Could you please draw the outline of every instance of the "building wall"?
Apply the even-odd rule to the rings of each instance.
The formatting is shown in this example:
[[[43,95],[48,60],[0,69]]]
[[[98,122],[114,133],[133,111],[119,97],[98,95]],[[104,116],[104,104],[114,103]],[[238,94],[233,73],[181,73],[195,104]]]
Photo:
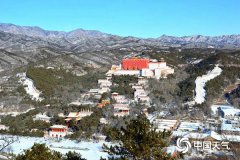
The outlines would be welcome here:
[[[159,62],[159,68],[166,68],[167,67],[166,62]]]
[[[56,137],[60,138],[61,137],[65,137],[67,135],[67,131],[62,132],[54,131],[49,131],[49,136],[52,137]]]
[[[147,77],[149,78],[154,76],[154,74],[152,70],[148,69],[142,69],[140,73],[140,76]]]
[[[139,76],[140,75],[140,71],[138,70],[119,70],[115,72],[112,74],[117,75],[130,75]]]
[[[123,59],[122,62],[122,68],[125,70],[140,70],[144,68],[148,68],[149,64],[149,59],[140,58],[142,59],[135,58],[137,59],[132,58],[130,59]]]
[[[159,67],[159,63],[157,62],[150,62],[149,65],[149,69],[153,70]]]

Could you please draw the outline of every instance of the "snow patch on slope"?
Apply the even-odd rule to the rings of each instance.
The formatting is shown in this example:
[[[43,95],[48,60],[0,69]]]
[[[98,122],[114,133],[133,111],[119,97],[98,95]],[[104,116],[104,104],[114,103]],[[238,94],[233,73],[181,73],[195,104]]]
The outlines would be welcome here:
[[[206,84],[208,81],[213,79],[221,74],[222,70],[217,64],[214,69],[210,71],[205,75],[204,75],[197,77],[195,81],[196,87],[195,89],[196,95],[194,99],[194,101],[198,104],[202,104],[205,100],[206,92],[204,88]]]
[[[34,100],[41,101],[44,99],[40,97],[41,92],[39,90],[38,91],[34,85],[33,80],[27,77],[26,74],[27,73],[20,73],[16,75],[20,78],[19,82],[23,85],[25,90],[27,94],[29,94],[33,101]]]
[[[9,151],[15,154],[19,154],[23,153],[24,150],[29,149],[35,144],[33,143],[45,144],[52,150],[53,150],[63,153],[61,154],[65,154],[70,151],[74,151],[81,154],[83,158],[85,158],[88,160],[99,160],[100,158],[101,157],[106,158],[108,157],[108,153],[102,151],[102,147],[103,143],[107,145],[112,145],[108,142],[103,141],[97,142],[90,141],[88,142],[84,141],[78,142],[73,140],[65,139],[58,141],[55,139],[50,139],[42,137],[30,137],[18,136],[14,136],[16,140],[16,141],[9,146],[9,147],[4,150],[5,152],[9,152]],[[10,135],[0,135],[0,138],[6,137],[13,137]],[[3,142],[4,141],[0,141],[0,146]]]

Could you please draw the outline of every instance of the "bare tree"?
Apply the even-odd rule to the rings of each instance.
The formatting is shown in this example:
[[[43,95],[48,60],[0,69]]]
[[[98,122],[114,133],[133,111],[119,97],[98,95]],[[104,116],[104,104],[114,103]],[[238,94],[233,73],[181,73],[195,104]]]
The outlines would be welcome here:
[[[4,137],[0,137],[0,152],[2,152],[12,144],[17,141],[18,141],[18,137],[14,136],[2,136]]]

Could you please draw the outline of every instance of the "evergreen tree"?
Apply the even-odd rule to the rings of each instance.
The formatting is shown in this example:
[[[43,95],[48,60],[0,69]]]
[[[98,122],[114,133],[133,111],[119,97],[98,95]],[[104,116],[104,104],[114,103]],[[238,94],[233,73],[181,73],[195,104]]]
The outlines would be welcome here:
[[[48,147],[45,146],[45,144],[34,144],[31,149],[27,150],[24,151],[24,154],[22,154],[16,157],[16,160],[61,160],[62,156],[61,153],[55,151],[51,151]]]
[[[62,159],[65,160],[87,160],[84,158],[82,158],[81,154],[74,152],[68,151],[70,152],[66,153],[66,157]]]
[[[108,159],[110,160],[164,160],[170,160],[172,159],[168,154],[164,152],[164,148],[168,146],[167,145],[169,139],[170,133],[168,132],[158,132],[154,129],[152,125],[146,117],[142,116],[138,116],[138,118],[136,119],[131,120],[130,122],[126,124],[126,128],[122,128],[119,132],[119,134],[120,144],[118,145],[108,147],[105,145],[102,147],[112,156]]]

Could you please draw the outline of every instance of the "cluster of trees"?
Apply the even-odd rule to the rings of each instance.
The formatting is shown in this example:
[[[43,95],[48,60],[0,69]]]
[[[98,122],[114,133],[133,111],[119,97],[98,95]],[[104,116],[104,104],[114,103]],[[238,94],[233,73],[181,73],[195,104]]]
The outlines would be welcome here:
[[[230,84],[235,82],[236,79],[240,77],[239,69],[238,65],[240,64],[238,58],[236,57],[240,54],[238,52],[234,52],[230,53],[217,51],[217,53],[207,57],[207,58],[203,60],[199,63],[195,65],[190,65],[185,69],[186,71],[190,76],[186,79],[182,81],[178,84],[180,89],[179,93],[178,93],[180,97],[181,97],[186,101],[192,98],[194,87],[195,89],[195,80],[197,77],[207,73],[208,71],[213,69],[215,66],[215,64],[222,64],[221,69],[222,67],[223,71],[221,75],[214,79],[207,82],[206,88],[209,99],[213,99],[214,97],[219,96],[223,90],[224,87]]]
[[[30,65],[27,69],[27,77],[28,77],[33,80],[36,87],[38,90],[42,91],[42,95],[45,99],[40,103],[43,104],[51,104],[51,106],[56,106],[56,108],[61,107],[59,106],[65,105],[75,100],[79,97],[81,93],[85,92],[91,88],[93,88],[97,87],[97,80],[104,77],[104,74],[106,70],[105,68],[101,68],[96,70],[91,70],[84,75],[80,76],[76,76],[72,71],[71,69],[67,70],[62,68],[58,69],[50,69],[42,68],[31,66]],[[23,92],[22,88],[19,88],[19,92],[23,93]]]
[[[49,69],[37,67],[29,67],[26,73],[27,77],[28,77],[33,80],[36,87],[38,89],[42,91],[44,96],[51,96],[54,94],[54,90],[60,87],[61,86],[68,86],[68,85],[76,83],[78,81],[78,77],[74,75],[70,72],[66,72],[66,70],[62,69]]]
[[[120,94],[126,95],[131,98],[133,98],[134,93],[134,89],[133,89],[128,85],[131,83],[137,83],[138,81],[137,77],[135,76],[127,75],[123,75],[117,76],[113,75],[112,79],[113,83],[112,89],[111,87],[112,92],[116,92]]]
[[[16,160],[86,160],[85,158],[81,158],[83,157],[79,154],[75,152],[68,152],[67,154],[63,155],[59,152],[55,151],[51,151],[45,144],[34,144],[31,149],[27,150],[25,150],[23,154],[18,155],[16,158]]]
[[[54,93],[54,89],[58,87],[57,86],[59,83],[59,81],[57,77],[56,76],[65,73],[62,71],[58,71],[53,69],[37,68],[33,67],[29,67],[26,74],[27,74],[27,77],[33,80],[35,85],[37,89],[41,90],[45,96],[52,96]]]
[[[33,116],[39,113],[39,111],[37,110],[32,110],[28,112],[23,114],[18,115],[14,117],[9,115],[4,117],[2,120],[2,124],[6,124],[5,125],[10,127],[9,131],[5,131],[6,133],[16,135],[31,136],[35,136],[42,137],[44,134],[44,130],[50,127],[51,124],[50,124],[46,122],[37,120],[38,121],[33,121],[32,115]]]
[[[218,97],[219,95],[223,96],[225,95],[222,95],[224,88],[231,84],[234,84],[236,81],[240,76],[240,72],[239,67],[236,67],[233,66],[229,67],[222,67],[222,71],[221,75],[220,75],[216,78],[207,82],[206,86],[206,90],[208,95],[208,99],[213,99],[214,97]],[[238,98],[240,97],[235,97]]]

